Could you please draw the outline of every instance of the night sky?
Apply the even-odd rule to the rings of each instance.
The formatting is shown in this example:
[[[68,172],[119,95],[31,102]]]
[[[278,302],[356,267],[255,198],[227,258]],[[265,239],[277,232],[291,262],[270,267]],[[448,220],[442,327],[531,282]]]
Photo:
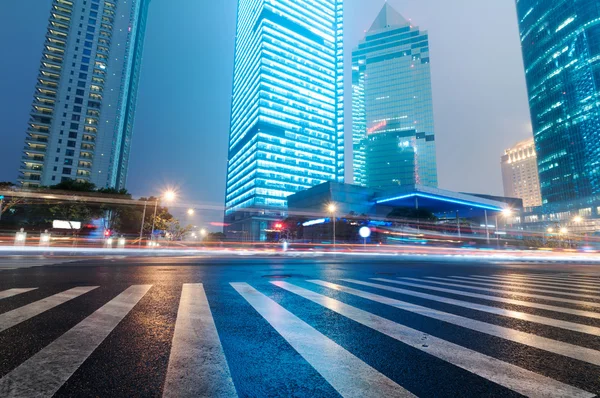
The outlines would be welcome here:
[[[151,0],[127,189],[136,196],[156,194],[171,185],[180,191],[180,205],[217,209],[223,206],[224,199],[236,11],[236,0]],[[505,148],[531,135],[531,129],[514,0],[387,0],[403,15],[421,28],[429,31],[439,183],[442,189],[502,195],[500,156]],[[2,4],[3,22],[0,26],[0,46],[4,50],[0,66],[0,181],[16,179],[51,1],[47,0],[18,0]],[[347,177],[351,175],[351,87],[351,52],[382,7],[384,0],[345,0],[345,16]],[[199,212],[195,224],[222,220],[222,211]]]

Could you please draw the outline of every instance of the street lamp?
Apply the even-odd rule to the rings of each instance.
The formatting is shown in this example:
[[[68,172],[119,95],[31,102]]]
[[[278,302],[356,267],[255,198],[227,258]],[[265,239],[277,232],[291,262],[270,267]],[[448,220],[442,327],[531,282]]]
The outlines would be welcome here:
[[[167,190],[162,195],[165,200],[165,201],[170,202],[174,201],[176,197],[176,192],[173,190]],[[157,209],[160,198],[160,197],[155,200],[155,204],[154,215],[152,220],[151,239],[151,243],[153,239],[153,234],[155,226],[155,222],[157,213]]]
[[[504,218],[504,229],[506,230],[506,219],[512,216],[513,212],[514,211],[510,208],[504,208],[506,209],[502,209],[501,214]],[[497,244],[498,248],[500,245],[499,227],[498,222],[498,213],[495,218],[495,228]],[[506,235],[506,231],[505,232]]]
[[[550,228],[547,229],[547,231],[550,235],[551,234],[554,232],[554,229],[550,227]]]
[[[335,253],[336,243],[336,224],[335,213],[337,208],[334,202],[327,205],[327,210],[331,213],[332,217],[333,227],[333,247]]]
[[[576,216],[573,218],[573,222],[576,223],[581,223],[583,220],[584,219],[580,216]]]
[[[190,208],[190,209],[187,210],[187,214],[190,216],[193,216],[195,214],[195,210]]]

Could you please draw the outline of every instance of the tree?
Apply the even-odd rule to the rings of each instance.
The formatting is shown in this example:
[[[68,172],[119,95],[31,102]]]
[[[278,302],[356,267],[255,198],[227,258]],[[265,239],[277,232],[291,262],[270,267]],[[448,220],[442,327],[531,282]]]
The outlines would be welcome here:
[[[166,231],[170,240],[176,240],[174,241],[182,240],[184,236],[192,231],[193,227],[192,225],[182,226],[181,225],[178,219],[172,219],[166,222]]]
[[[8,196],[2,200],[2,207],[0,211],[0,216],[17,206],[26,203],[26,198]],[[15,184],[11,182],[0,182],[0,191],[11,191],[15,188]]]
[[[226,237],[226,235],[222,232],[211,232],[205,237],[204,241],[209,242],[221,242],[225,241]]]
[[[73,180],[69,179],[61,182],[55,185],[50,186],[49,188],[55,190],[60,190],[80,192],[95,192],[96,188],[95,184],[89,182],[85,182]]]

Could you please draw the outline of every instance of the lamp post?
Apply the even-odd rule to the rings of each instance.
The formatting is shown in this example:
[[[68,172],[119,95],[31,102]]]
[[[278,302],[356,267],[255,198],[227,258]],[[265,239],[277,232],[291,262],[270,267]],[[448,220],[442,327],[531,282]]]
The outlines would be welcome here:
[[[581,227],[580,229],[581,224],[583,221],[583,217],[579,216],[575,216],[572,220],[576,227],[575,229],[580,235],[581,231]],[[584,244],[586,243],[585,241],[587,241],[587,231],[586,233],[584,228]]]
[[[335,215],[336,207],[335,203],[330,203],[327,208],[330,213],[331,213],[333,226],[333,249],[335,253],[336,245],[336,224]]]
[[[145,219],[147,204],[147,199],[144,203],[144,207],[143,212],[141,223],[140,233],[138,246],[141,246],[143,237],[143,231]]]
[[[2,217],[2,209],[4,197],[3,195],[0,195],[0,221]]]
[[[154,215],[152,221],[151,238],[151,242],[153,242],[153,239],[154,235],[153,234],[155,226],[155,222],[157,213],[157,209],[160,198],[157,198],[155,202]],[[166,201],[170,202],[176,199],[176,195],[175,191],[171,190],[167,190],[169,191],[164,192],[163,197]]]

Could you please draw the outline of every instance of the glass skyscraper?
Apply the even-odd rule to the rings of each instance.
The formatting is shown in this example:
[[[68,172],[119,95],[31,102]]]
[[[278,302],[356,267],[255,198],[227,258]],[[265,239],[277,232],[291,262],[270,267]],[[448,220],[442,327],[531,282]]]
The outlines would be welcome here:
[[[240,238],[262,239],[270,221],[284,213],[287,205],[286,196],[327,181],[344,181],[343,80],[343,0],[239,0],[238,5],[227,177],[225,218],[228,234],[238,233]]]
[[[574,201],[600,194],[600,100],[599,96],[600,80],[600,3],[596,0],[517,0],[516,3],[534,137],[537,154],[537,162],[543,203],[548,205],[569,201]]]
[[[390,188],[401,185],[420,185],[437,187],[437,173],[428,36],[427,31],[422,31],[405,19],[386,2],[373,24],[352,54],[353,156],[354,184],[379,188]]]
[[[27,131],[18,180],[23,187],[50,186],[66,180],[87,181],[101,187],[124,188],[126,181],[148,8],[150,0],[53,0]]]

